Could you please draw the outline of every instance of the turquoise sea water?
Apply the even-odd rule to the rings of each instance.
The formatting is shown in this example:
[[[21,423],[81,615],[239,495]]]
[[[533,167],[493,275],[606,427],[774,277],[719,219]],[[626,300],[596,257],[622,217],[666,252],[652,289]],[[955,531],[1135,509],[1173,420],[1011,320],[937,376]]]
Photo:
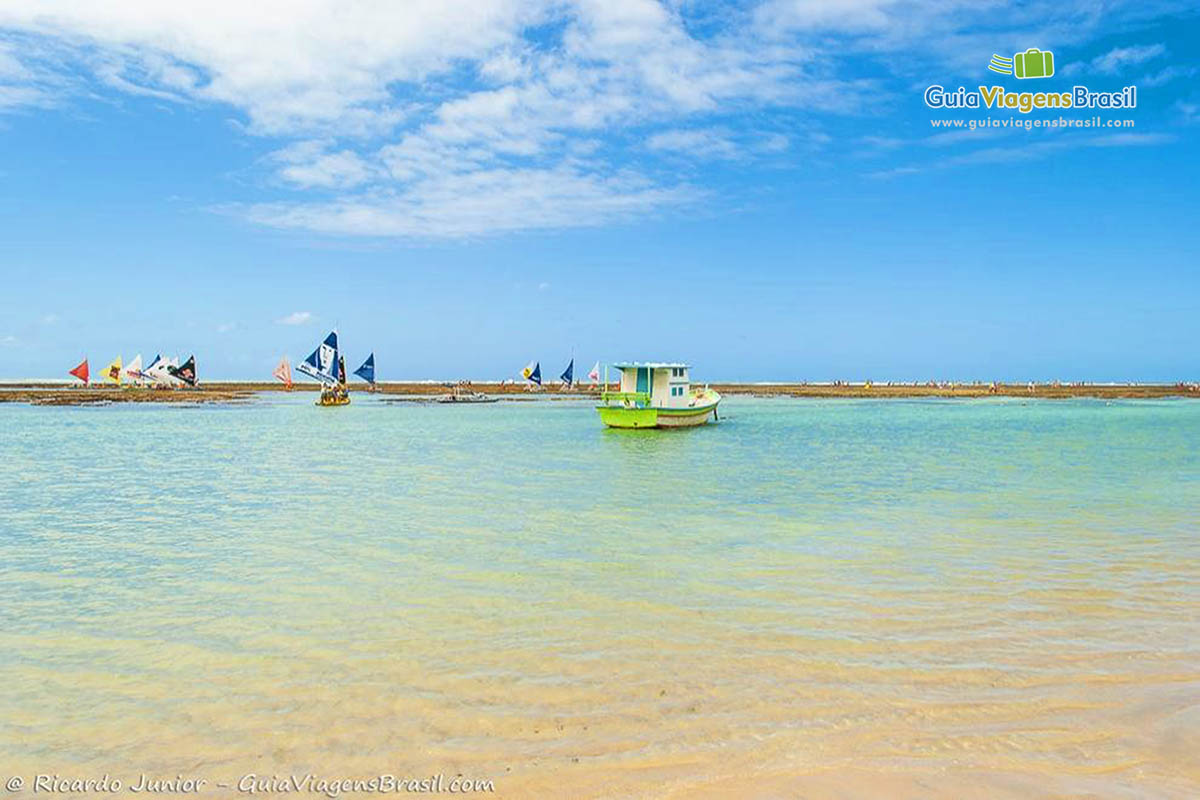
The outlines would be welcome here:
[[[1200,403],[1193,401],[834,401],[728,398],[719,424],[682,432],[604,431],[587,402],[510,402],[468,407],[382,402],[359,394],[348,409],[314,409],[311,395],[266,394],[250,405],[184,408],[154,404],[62,409],[0,404],[0,767],[14,773],[197,775],[215,781],[304,770],[326,775],[457,773],[494,780],[500,796],[660,796],[668,793],[755,796],[739,779],[816,780],[831,793],[900,774],[932,796],[995,778],[987,797],[1097,791],[1099,796],[1186,797],[1200,773]]]

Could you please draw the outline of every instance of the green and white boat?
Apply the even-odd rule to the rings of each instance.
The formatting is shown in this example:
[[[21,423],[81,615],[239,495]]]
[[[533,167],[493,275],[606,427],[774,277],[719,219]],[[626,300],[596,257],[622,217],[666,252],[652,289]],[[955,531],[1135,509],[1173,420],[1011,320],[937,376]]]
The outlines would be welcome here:
[[[613,365],[621,374],[619,391],[607,391],[610,384],[606,367],[604,387],[597,410],[603,423],[612,428],[666,428],[699,426],[716,417],[721,395],[707,386],[692,388],[689,376],[690,366],[682,363],[656,362],[633,362]]]

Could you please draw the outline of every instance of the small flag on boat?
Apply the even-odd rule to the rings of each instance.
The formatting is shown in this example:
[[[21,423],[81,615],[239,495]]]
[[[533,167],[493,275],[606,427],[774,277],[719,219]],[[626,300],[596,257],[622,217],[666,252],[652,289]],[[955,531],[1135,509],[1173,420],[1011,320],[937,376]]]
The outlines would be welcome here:
[[[573,374],[574,362],[573,357],[562,374],[561,374],[560,379],[565,387],[569,389],[573,386]]]
[[[82,362],[73,369],[69,370],[69,374],[83,381],[85,385],[89,382],[89,368],[88,361],[85,357]]]
[[[143,379],[142,366],[142,359],[140,353],[125,365],[124,370],[124,375],[125,379],[131,382],[139,382]]]
[[[281,359],[279,363],[272,373],[274,377],[284,383],[285,387],[289,389],[292,387],[292,377],[290,364],[285,354]]]
[[[298,371],[322,382],[334,384],[339,382],[338,341],[336,329],[325,338],[322,344],[301,363],[296,366]]]
[[[197,382],[196,380],[195,361],[193,354],[182,366],[172,366],[167,368],[171,375],[189,386],[195,386]]]
[[[541,385],[540,363],[533,361],[526,365],[521,374],[526,379],[538,385]]]
[[[594,384],[599,384],[599,370],[600,364],[598,360],[589,372],[587,376],[590,381]]]
[[[119,385],[121,382],[122,360],[119,355],[105,370],[103,378]]]
[[[353,373],[357,376],[371,384],[374,385],[375,381],[375,361],[373,351],[358,369]]]

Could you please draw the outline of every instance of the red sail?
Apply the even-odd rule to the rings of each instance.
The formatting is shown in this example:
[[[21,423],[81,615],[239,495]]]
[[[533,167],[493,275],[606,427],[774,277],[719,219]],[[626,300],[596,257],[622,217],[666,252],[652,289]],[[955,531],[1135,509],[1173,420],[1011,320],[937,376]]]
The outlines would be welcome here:
[[[89,380],[89,368],[87,359],[85,358],[78,366],[70,370],[69,374],[82,380],[86,384]]]

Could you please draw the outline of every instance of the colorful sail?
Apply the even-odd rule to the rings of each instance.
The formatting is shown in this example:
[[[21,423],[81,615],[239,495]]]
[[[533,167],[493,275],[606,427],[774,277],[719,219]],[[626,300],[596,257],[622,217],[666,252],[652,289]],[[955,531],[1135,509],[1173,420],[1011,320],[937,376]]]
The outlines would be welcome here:
[[[195,362],[194,355],[191,355],[185,363],[181,366],[172,366],[167,368],[170,375],[187,385],[193,387],[197,385]]]
[[[374,386],[375,380],[375,361],[373,351],[358,369],[353,373],[356,375]]]
[[[143,380],[144,376],[142,372],[142,358],[140,352],[124,366],[124,376],[126,380],[135,383],[139,383]]]
[[[289,389],[292,387],[292,375],[289,361],[285,355],[281,359],[272,374],[277,379],[284,383],[285,387]]]
[[[122,359],[118,355],[105,370],[103,374],[105,379],[119,385],[122,379]]]
[[[297,371],[307,375],[324,383],[337,384],[339,379],[338,339],[336,330],[330,332],[320,346],[301,363],[297,365]]]
[[[178,356],[174,357],[163,359],[158,372],[161,383],[170,386],[178,386],[182,384],[182,380],[175,376],[173,370],[178,369],[179,365]]]
[[[565,387],[569,389],[573,386],[574,380],[573,382],[574,359],[572,357],[564,372],[561,374],[560,379]]]
[[[599,383],[600,374],[599,373],[600,362],[598,360],[589,372],[587,376],[588,378],[594,385]]]
[[[344,356],[339,354],[338,359],[338,367],[339,385],[345,388],[347,381],[347,373],[345,367]]]
[[[145,377],[150,381],[156,384],[165,385],[173,384],[174,380],[168,371],[168,361],[159,354],[158,353],[148,366],[142,370]]]
[[[89,368],[88,361],[85,357],[79,365],[69,371],[69,374],[83,381],[85,385],[89,382]]]
[[[521,375],[526,379],[540,386],[541,384],[540,362],[532,361],[523,368]]]

